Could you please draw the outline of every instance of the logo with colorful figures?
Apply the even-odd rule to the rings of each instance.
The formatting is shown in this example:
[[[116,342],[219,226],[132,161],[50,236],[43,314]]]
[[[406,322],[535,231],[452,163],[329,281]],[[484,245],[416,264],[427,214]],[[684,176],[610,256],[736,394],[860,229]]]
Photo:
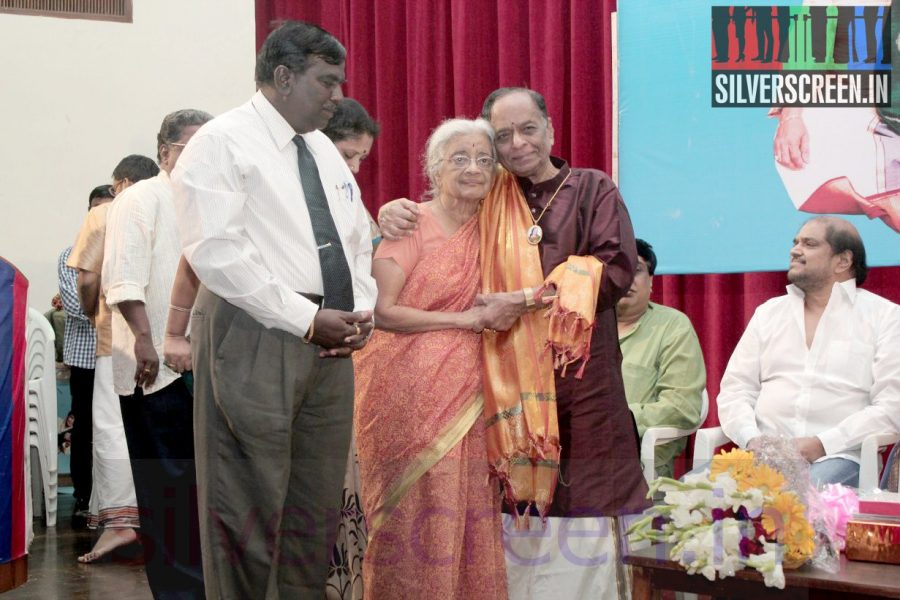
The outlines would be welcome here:
[[[890,107],[892,51],[900,26],[892,18],[890,6],[712,6],[711,14],[712,107],[778,107],[799,106],[808,107],[851,106]]]

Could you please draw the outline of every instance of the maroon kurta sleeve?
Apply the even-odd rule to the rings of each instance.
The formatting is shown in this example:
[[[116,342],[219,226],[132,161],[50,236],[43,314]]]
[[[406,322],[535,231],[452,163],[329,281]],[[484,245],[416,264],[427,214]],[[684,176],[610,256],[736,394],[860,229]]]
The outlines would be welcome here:
[[[616,303],[628,290],[632,282],[637,262],[635,238],[629,214],[618,190],[609,177],[600,171],[588,170],[581,170],[581,183],[578,187],[578,200],[580,204],[590,210],[584,234],[589,238],[588,246],[590,253],[604,263],[605,267],[601,284],[597,308],[598,312],[615,307]]]

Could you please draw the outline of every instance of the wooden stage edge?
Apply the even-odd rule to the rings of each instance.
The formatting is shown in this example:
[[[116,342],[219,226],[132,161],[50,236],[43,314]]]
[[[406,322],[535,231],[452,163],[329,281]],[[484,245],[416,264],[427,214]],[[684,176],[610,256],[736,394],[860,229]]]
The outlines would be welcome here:
[[[0,593],[13,589],[22,585],[27,581],[28,573],[28,556],[27,554],[19,558],[4,564],[0,564]]]

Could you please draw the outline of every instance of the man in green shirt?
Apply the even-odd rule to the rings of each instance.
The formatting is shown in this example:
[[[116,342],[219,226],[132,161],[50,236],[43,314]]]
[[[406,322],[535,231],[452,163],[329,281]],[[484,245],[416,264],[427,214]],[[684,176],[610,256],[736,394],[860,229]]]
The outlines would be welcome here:
[[[55,359],[57,363],[63,363],[64,334],[66,319],[66,313],[62,305],[60,294],[56,294],[51,301],[51,309],[43,315],[50,323],[55,335]]]
[[[634,279],[629,291],[616,305],[619,342],[623,356],[622,367],[627,402],[633,413],[641,438],[649,427],[667,426],[685,429],[696,427],[700,419],[702,391],[706,384],[706,374],[701,348],[696,334],[687,316],[679,311],[649,301],[657,260],[651,245],[638,238],[637,243],[638,261]],[[671,476],[673,472],[673,458],[683,451],[687,440],[683,438],[657,447],[655,460],[657,476]]]

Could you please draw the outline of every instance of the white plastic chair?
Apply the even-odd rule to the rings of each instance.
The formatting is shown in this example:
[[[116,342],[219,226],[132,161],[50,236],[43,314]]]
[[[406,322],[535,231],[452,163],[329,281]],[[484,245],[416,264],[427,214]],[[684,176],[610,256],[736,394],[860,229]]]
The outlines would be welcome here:
[[[711,461],[717,448],[730,442],[729,438],[725,435],[721,427],[716,427],[700,429],[695,434],[692,468],[696,469]]]
[[[57,517],[58,455],[57,442],[57,407],[54,336],[53,330],[46,318],[37,310],[29,307],[26,326],[26,393],[28,405],[28,438],[29,446],[37,449],[40,468],[45,509],[45,522],[48,527],[55,526]],[[29,459],[25,467],[31,467]],[[25,454],[30,457],[30,451]]]
[[[874,434],[865,438],[861,446],[861,456],[859,482],[858,490],[862,493],[867,493],[879,488],[881,464],[880,455],[880,449],[891,444],[900,442],[900,434],[895,433],[887,434]],[[721,427],[716,427],[698,430],[695,437],[693,465],[694,470],[700,467],[712,459],[717,448],[731,441],[724,433]]]
[[[697,427],[686,429],[680,429],[673,427],[651,427],[646,430],[641,442],[641,461],[643,465],[643,474],[648,484],[656,478],[655,450],[657,446],[688,436],[696,432],[704,423],[708,415],[709,401],[707,391],[704,387],[701,395],[702,399],[700,417]]]

